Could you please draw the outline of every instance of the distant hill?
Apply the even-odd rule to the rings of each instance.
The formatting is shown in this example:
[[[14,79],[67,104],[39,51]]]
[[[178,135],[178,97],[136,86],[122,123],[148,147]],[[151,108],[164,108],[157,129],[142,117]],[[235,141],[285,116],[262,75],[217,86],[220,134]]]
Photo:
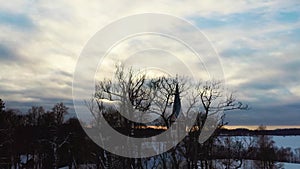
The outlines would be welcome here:
[[[267,130],[251,130],[243,128],[235,129],[228,129],[222,128],[224,129],[220,129],[219,134],[221,136],[244,136],[261,135],[265,135],[282,136],[293,136],[300,135],[300,129],[296,128],[287,129],[283,129]]]

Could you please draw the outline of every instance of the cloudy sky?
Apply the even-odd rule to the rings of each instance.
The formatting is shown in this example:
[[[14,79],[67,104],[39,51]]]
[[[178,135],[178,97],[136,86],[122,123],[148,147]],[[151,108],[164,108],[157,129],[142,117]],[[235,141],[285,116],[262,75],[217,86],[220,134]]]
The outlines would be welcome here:
[[[232,125],[300,125],[300,56],[300,2],[296,0],[237,1],[233,0],[223,1],[216,0],[208,1],[186,1],[168,0],[163,2],[159,1],[101,1],[93,0],[89,1],[77,0],[14,0],[8,1],[0,0],[0,98],[6,101],[7,108],[17,108],[24,111],[34,105],[42,105],[49,106],[62,101],[72,108],[72,87],[73,73],[76,65],[77,59],[85,45],[94,34],[102,28],[116,20],[126,16],[143,13],[164,13],[182,18],[194,24],[205,34],[219,54],[228,88],[235,91],[238,98],[251,106],[251,110],[243,112],[239,111],[231,112],[226,115],[226,120]]]

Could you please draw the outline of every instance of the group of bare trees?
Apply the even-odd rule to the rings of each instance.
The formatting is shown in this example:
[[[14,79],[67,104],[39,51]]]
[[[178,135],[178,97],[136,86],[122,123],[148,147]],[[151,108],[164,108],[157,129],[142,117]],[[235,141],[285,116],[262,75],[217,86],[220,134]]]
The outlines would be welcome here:
[[[184,122],[180,127],[185,128],[184,120],[189,120],[193,122],[186,135],[177,145],[167,152],[148,158],[128,158],[115,155],[99,147],[90,140],[81,128],[78,120],[74,119],[64,120],[64,116],[68,113],[68,108],[62,103],[57,104],[48,112],[42,107],[32,107],[24,115],[16,110],[6,110],[4,102],[0,99],[0,155],[0,168],[58,168],[62,166],[69,166],[69,168],[79,168],[79,164],[93,164],[93,168],[101,169],[112,168],[134,168],[145,169],[164,168],[185,169],[241,168],[245,163],[245,159],[256,160],[251,167],[256,168],[281,168],[275,161],[279,154],[287,153],[287,151],[275,148],[271,137],[262,135],[247,141],[228,137],[220,139],[219,134],[221,128],[226,124],[223,111],[240,110],[247,110],[248,106],[238,101],[232,92],[227,92],[221,80],[202,81],[193,81],[188,77],[168,77],[164,76],[156,77],[149,77],[146,73],[142,74],[131,69],[127,69],[122,65],[118,65],[112,79],[102,79],[96,84],[95,93],[91,100],[85,101],[94,119],[89,126],[97,128],[101,125],[99,120],[102,114],[109,124],[117,129],[126,130],[122,134],[132,137],[151,137],[145,133],[161,132],[170,128],[180,115]],[[200,134],[210,129],[214,129],[209,138],[201,142]],[[206,122],[213,119],[210,124]],[[88,131],[95,128],[87,128]],[[195,115],[192,119],[191,113]],[[151,130],[147,127],[152,126]]]
[[[245,161],[245,158],[256,160],[252,167],[261,168],[274,168],[278,166],[275,162],[276,157],[270,157],[275,154],[272,140],[267,136],[258,136],[256,140],[250,141],[248,146],[246,142],[238,140],[226,139],[221,142],[218,136],[221,128],[227,124],[224,120],[224,116],[223,111],[240,110],[247,110],[248,106],[237,100],[232,92],[227,92],[222,81],[217,80],[207,81],[200,81],[194,82],[188,77],[168,77],[164,76],[156,77],[149,77],[145,74],[135,72],[132,68],[127,69],[122,65],[118,65],[114,75],[111,79],[101,79],[96,85],[96,91],[94,97],[87,104],[96,121],[100,113],[104,113],[105,119],[112,125],[120,124],[118,126],[122,128],[126,128],[131,132],[123,133],[132,136],[132,132],[142,125],[145,126],[154,125],[168,129],[176,119],[179,113],[183,113],[183,116],[188,119],[190,113],[196,113],[195,119],[191,119],[194,123],[187,136],[175,147],[167,152],[154,157],[141,159],[129,159],[110,154],[105,156],[118,162],[125,168],[187,168],[191,169],[195,168],[210,169],[218,167],[231,168],[241,168]],[[215,125],[214,129],[216,129],[208,139],[204,142],[199,142],[199,138],[202,132],[212,126],[204,126],[209,118],[216,118],[210,125]],[[147,121],[146,123],[132,121],[133,117],[137,116],[141,119],[148,115],[156,116],[152,122]],[[116,104],[118,108],[108,111],[103,101]]]
[[[279,148],[275,146],[271,136],[265,135],[254,135],[250,137],[228,136],[220,136],[216,135],[203,144],[195,144],[196,147],[189,147],[189,136],[168,152],[153,157],[138,159],[127,158],[114,155],[102,149],[92,142],[81,128],[78,119],[70,119],[59,124],[61,120],[55,120],[56,116],[54,112],[58,111],[64,115],[66,111],[66,107],[61,103],[56,105],[49,111],[45,111],[44,107],[33,107],[23,114],[15,110],[5,110],[4,101],[0,101],[2,106],[0,116],[1,123],[0,132],[0,168],[30,168],[34,169],[47,168],[55,168],[68,166],[70,168],[95,168],[99,169],[114,168],[141,168],[145,169],[166,168],[228,168],[249,168],[278,169],[283,167],[278,161],[292,162],[291,160],[300,162],[299,149],[293,151],[289,148]],[[190,152],[190,149],[198,149],[197,153],[194,151]],[[204,147],[211,143],[212,147]],[[259,127],[260,131],[265,127]]]
[[[58,150],[69,140],[69,134],[62,134],[61,127],[64,121],[64,117],[68,112],[68,108],[62,103],[57,103],[50,111],[46,111],[42,106],[38,107],[34,106],[29,109],[27,113],[23,113],[17,110],[11,109],[6,110],[4,101],[0,100],[1,109],[0,110],[0,159],[0,168],[38,168],[49,167],[58,168]]]
[[[214,129],[218,129],[225,125],[223,111],[237,110],[248,110],[248,106],[238,101],[232,93],[225,90],[224,84],[220,80],[202,81],[193,81],[188,77],[168,77],[164,76],[156,77],[149,77],[146,72],[145,74],[138,73],[131,68],[127,69],[122,65],[117,65],[115,70],[114,76],[110,79],[103,79],[99,81],[96,86],[96,91],[94,96],[87,104],[94,117],[96,122],[100,112],[104,113],[105,108],[103,101],[104,99],[113,103],[118,103],[119,109],[115,111],[115,115],[109,114],[105,116],[107,121],[119,119],[118,124],[122,122],[121,126],[133,131],[137,125],[150,125],[163,126],[168,129],[177,118],[179,111],[187,120],[192,113],[196,114],[195,118],[190,120],[194,121],[194,125],[190,130],[188,136],[174,148],[168,152],[157,157],[161,159],[162,163],[156,165],[161,165],[166,167],[166,161],[171,161],[170,167],[177,168],[182,165],[183,161],[185,162],[184,166],[188,168],[213,168],[212,161],[213,146],[217,135],[216,131],[205,143],[199,143],[199,136],[204,129],[207,118],[214,118],[212,125],[215,125]],[[147,115],[157,116],[154,121],[146,123],[136,123],[131,120],[133,116],[142,116],[139,118],[144,118],[145,113]],[[136,168],[143,168],[141,165]],[[120,118],[112,118],[117,116]]]
[[[147,78],[147,74],[137,74],[131,69],[127,70],[122,66],[117,66],[115,74],[114,79],[106,79],[99,81],[96,87],[96,91],[94,99],[100,104],[98,100],[106,99],[110,101],[120,101],[120,110],[122,110],[122,114],[129,119],[133,118],[134,116],[138,116],[136,119],[140,118],[139,120],[143,121],[141,118],[147,118],[142,116],[147,112],[154,115],[159,116],[161,121],[161,125],[168,127],[171,125],[171,118],[173,114],[169,110],[174,101],[175,93],[177,88],[180,95],[187,87],[184,81],[185,79],[165,77],[153,78]],[[102,110],[101,106],[99,109]],[[95,113],[94,111],[91,112]],[[143,120],[147,121],[146,119]]]
[[[266,127],[261,125],[255,131],[260,132],[260,134],[246,135],[241,136],[239,135],[223,135],[218,137],[215,143],[213,151],[217,166],[214,168],[237,168],[272,169],[280,169],[284,168],[283,163],[300,163],[300,158],[297,157],[297,149],[294,150],[289,147],[279,147],[276,145],[272,135],[267,135],[262,131],[266,131]]]
[[[140,74],[131,68],[129,69],[124,68],[124,65],[117,65],[115,73],[112,79],[105,79],[98,81],[93,99],[100,104],[102,99],[106,99],[110,101],[117,101],[121,104],[120,107],[121,113],[125,115],[125,117],[136,116],[148,114],[155,114],[161,118],[161,125],[169,128],[174,114],[171,109],[174,104],[176,93],[180,96],[180,98],[184,105],[179,108],[187,118],[191,112],[196,112],[201,118],[199,129],[203,128],[204,123],[208,117],[218,114],[222,111],[226,111],[238,109],[248,109],[248,106],[238,102],[233,94],[225,91],[224,85],[221,80],[201,81],[194,82],[188,77],[168,77],[164,76],[152,78],[148,77],[146,73]],[[90,109],[92,113],[97,113],[104,108],[98,107],[98,112],[93,111],[95,109]],[[219,125],[224,125],[223,121],[220,121]],[[88,106],[93,107],[90,103]],[[218,118],[223,119],[223,116]]]

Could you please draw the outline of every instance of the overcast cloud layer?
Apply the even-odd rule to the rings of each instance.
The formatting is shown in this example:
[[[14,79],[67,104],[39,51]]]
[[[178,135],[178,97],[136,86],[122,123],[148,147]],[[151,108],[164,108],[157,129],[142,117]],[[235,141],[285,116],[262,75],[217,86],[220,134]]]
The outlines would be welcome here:
[[[109,1],[57,0],[49,1],[21,0],[1,1],[0,17],[0,97],[7,102],[7,107],[25,110],[34,105],[44,105],[49,106],[62,101],[72,108],[72,78],[77,59],[84,46],[93,35],[107,24],[126,16],[148,12],[169,14],[183,18],[198,26],[209,39],[220,55],[228,88],[237,92],[237,97],[251,106],[251,110],[244,112],[237,111],[228,113],[225,118],[232,125],[300,125],[300,56],[300,4],[299,0],[273,1],[237,1],[233,0],[223,1],[216,0],[199,2],[195,1],[176,1],[172,0],[166,1]]]

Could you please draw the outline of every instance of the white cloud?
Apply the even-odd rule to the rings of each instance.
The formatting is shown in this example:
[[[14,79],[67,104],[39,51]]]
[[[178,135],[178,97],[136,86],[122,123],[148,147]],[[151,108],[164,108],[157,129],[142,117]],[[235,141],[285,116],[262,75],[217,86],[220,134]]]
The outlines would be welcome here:
[[[16,56],[12,59],[0,63],[1,70],[0,75],[0,91],[10,91],[0,96],[8,100],[18,100],[32,101],[36,101],[33,96],[44,97],[71,99],[71,91],[72,75],[77,59],[88,40],[99,30],[108,24],[123,17],[135,14],[149,12],[169,14],[183,18],[197,25],[197,17],[205,18],[209,21],[214,20],[220,21],[221,25],[212,26],[202,30],[220,53],[232,50],[228,55],[233,57],[221,56],[226,78],[229,85],[235,89],[268,77],[275,81],[268,83],[279,83],[278,81],[293,77],[285,75],[295,73],[284,65],[291,65],[284,59],[293,60],[298,63],[299,44],[291,41],[289,31],[300,28],[300,22],[284,23],[274,17],[279,13],[292,11],[298,13],[300,2],[294,0],[278,1],[221,1],[217,0],[209,1],[196,1],[192,0],[184,1],[175,0],[161,1],[117,1],[103,1],[93,0],[89,1],[77,0],[31,1],[15,0],[1,3],[0,11],[21,14],[31,19],[33,26],[30,30],[19,29],[0,21],[0,43],[10,47]],[[231,23],[232,17],[238,16],[242,17],[250,13],[259,16],[254,22],[245,20],[240,23]],[[252,94],[258,89],[251,90],[242,92],[245,100],[254,101],[259,101],[261,95]],[[293,95],[299,96],[299,88],[289,80],[285,86]],[[271,94],[280,95],[280,90],[271,88]],[[250,49],[256,52],[248,54],[242,50]],[[242,52],[240,56],[233,55],[238,49]],[[287,96],[292,95],[287,92]]]

